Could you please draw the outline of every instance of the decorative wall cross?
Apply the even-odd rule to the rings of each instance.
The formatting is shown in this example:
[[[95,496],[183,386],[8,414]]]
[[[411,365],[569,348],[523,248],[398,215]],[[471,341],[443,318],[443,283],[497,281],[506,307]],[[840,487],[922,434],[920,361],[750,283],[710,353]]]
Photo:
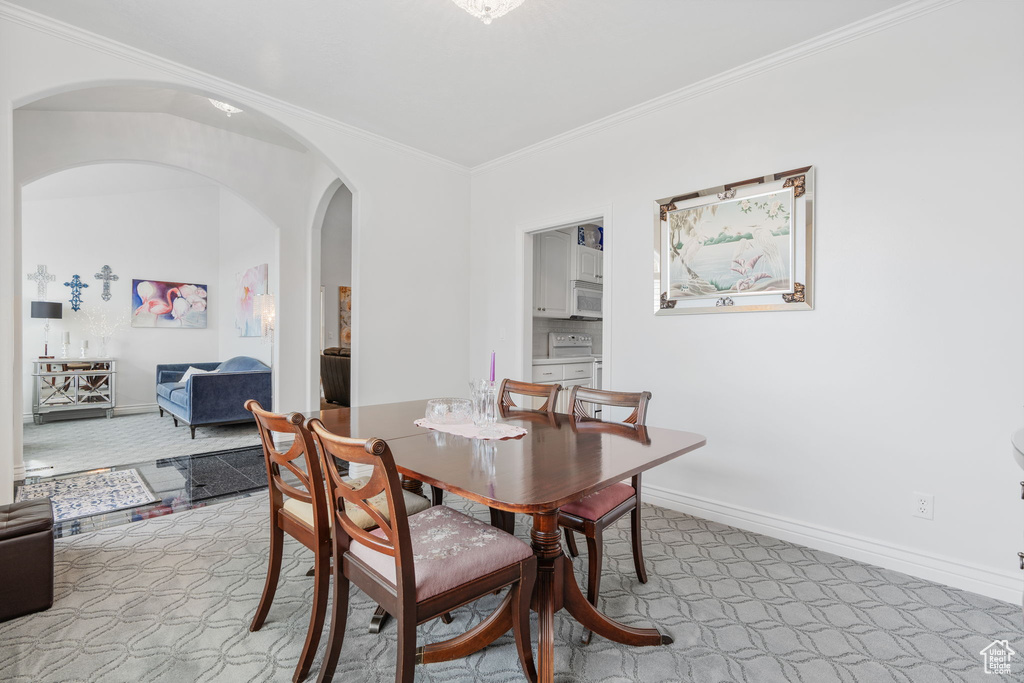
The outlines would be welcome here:
[[[90,286],[86,283],[82,282],[79,275],[75,274],[70,282],[62,283],[66,286],[71,288],[72,294],[70,301],[73,311],[79,311],[82,299],[81,298],[81,290]]]
[[[103,281],[103,291],[101,295],[102,300],[107,301],[111,298],[110,289],[110,282],[119,280],[119,277],[115,274],[113,274],[109,265],[104,265],[99,273],[94,274],[95,278]]]
[[[27,275],[27,280],[34,280],[37,285],[37,300],[45,301],[47,292],[47,283],[55,280],[55,275],[48,273],[46,265],[37,265],[37,272]]]

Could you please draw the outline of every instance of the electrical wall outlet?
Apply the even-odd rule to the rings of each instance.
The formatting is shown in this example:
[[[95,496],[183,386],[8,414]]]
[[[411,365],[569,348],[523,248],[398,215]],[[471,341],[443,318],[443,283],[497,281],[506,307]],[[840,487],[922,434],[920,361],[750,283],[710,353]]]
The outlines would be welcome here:
[[[912,515],[921,518],[931,520],[934,514],[934,495],[926,493],[914,492],[912,495]]]

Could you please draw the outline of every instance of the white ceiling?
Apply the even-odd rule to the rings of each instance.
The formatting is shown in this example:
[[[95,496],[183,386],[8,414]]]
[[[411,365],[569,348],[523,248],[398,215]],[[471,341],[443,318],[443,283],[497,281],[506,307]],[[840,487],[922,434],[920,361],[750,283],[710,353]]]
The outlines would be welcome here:
[[[254,112],[244,112],[230,117],[213,106],[208,98],[185,91],[164,88],[125,86],[106,86],[68,92],[41,99],[21,108],[26,110],[59,111],[125,112],[157,112],[170,114],[192,120],[197,122],[300,151],[306,151],[305,147],[281,129],[273,120]]]
[[[193,172],[145,164],[127,163],[97,164],[73,168],[47,176],[25,186],[22,191],[22,200],[26,202],[142,192],[199,187],[219,187],[216,183]]]
[[[447,0],[242,0],[146,2],[135,0],[10,0],[16,4],[462,164],[477,165],[903,3],[899,0],[529,0],[488,27]]]

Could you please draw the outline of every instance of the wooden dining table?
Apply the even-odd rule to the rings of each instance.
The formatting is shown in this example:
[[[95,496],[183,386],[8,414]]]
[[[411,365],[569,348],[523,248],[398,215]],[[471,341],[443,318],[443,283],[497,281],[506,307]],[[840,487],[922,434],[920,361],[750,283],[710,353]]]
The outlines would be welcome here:
[[[524,427],[528,433],[518,438],[499,440],[472,439],[418,427],[412,422],[424,415],[426,400],[308,412],[305,417],[317,417],[333,433],[354,438],[381,438],[388,442],[406,489],[421,490],[421,481],[498,510],[532,515],[531,542],[538,561],[538,574],[532,606],[539,618],[537,670],[540,682],[550,683],[554,676],[554,614],[564,609],[587,629],[608,639],[636,647],[669,644],[673,639],[655,628],[632,628],[608,617],[587,601],[575,578],[572,564],[563,553],[558,518],[559,507],[701,447],[707,442],[703,435],[658,427],[637,427],[595,422],[580,422],[567,415],[519,412],[505,414],[500,421]],[[511,596],[510,592],[500,606],[477,626],[456,638],[418,648],[417,661],[424,663],[453,660],[481,649],[512,628]]]

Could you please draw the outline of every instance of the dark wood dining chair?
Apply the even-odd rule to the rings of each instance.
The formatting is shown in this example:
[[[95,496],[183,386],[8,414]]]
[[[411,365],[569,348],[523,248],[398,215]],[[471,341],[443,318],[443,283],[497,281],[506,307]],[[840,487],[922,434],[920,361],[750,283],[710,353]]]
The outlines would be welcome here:
[[[262,442],[269,487],[271,536],[268,567],[264,589],[255,615],[249,627],[249,631],[259,631],[270,610],[279,580],[283,551],[283,534],[287,533],[314,552],[314,587],[312,611],[306,637],[293,678],[294,683],[304,680],[315,656],[325,621],[329,592],[330,568],[332,547],[326,493],[320,460],[310,433],[303,425],[303,417],[296,413],[282,415],[264,411],[258,401],[250,399],[244,405],[254,416]],[[274,433],[295,435],[289,449],[283,452],[275,446]],[[282,468],[300,481],[301,489],[286,482],[282,476]]]
[[[557,397],[562,388],[560,384],[542,384],[517,381],[505,378],[501,383],[498,396],[498,406],[500,411],[504,412],[510,410],[534,410],[517,406],[512,398],[513,394],[532,397],[545,398],[545,401],[535,412],[555,412]]]
[[[631,535],[634,566],[639,581],[646,584],[647,578],[642,549],[641,528],[641,474],[632,476],[631,484],[614,483],[582,499],[563,506],[559,512],[559,524],[564,530],[571,557],[579,555],[573,531],[585,535],[588,547],[588,583],[587,600],[596,607],[600,587],[602,566],[603,530],[627,513],[631,513]],[[646,439],[645,420],[651,393],[646,391],[634,393],[614,392],[573,386],[568,398],[574,429],[592,431],[606,431],[633,438]],[[633,408],[631,413],[620,423],[597,421],[590,417],[593,405]],[[585,631],[584,642],[590,642],[590,631]]]
[[[358,489],[326,465],[328,496],[334,529],[333,552],[334,593],[327,652],[317,681],[332,681],[345,637],[350,581],[383,606],[398,621],[397,683],[412,683],[417,655],[415,626],[508,586],[515,640],[523,671],[531,682],[538,680],[530,640],[530,603],[536,576],[536,559],[529,545],[513,536],[446,506],[435,506],[414,515],[407,515],[400,478],[387,442],[379,439],[352,439],[333,434],[316,418],[308,422],[324,464],[332,457],[373,466],[373,473]],[[375,519],[379,527],[372,533],[353,523],[348,511],[353,506]],[[383,496],[392,515],[385,517],[374,501]]]

